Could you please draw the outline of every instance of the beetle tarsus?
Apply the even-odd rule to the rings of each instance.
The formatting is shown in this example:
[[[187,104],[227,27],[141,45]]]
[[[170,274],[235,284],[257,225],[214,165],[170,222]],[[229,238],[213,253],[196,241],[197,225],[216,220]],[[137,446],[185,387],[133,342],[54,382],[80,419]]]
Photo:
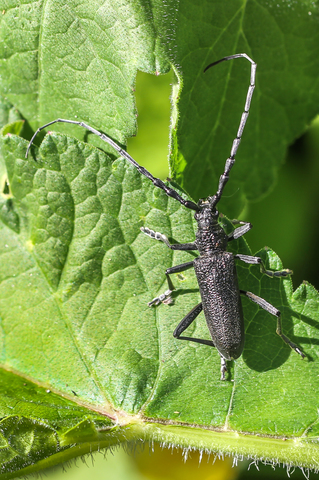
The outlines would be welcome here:
[[[225,375],[227,372],[227,366],[225,358],[221,356],[220,359],[221,357],[221,380],[224,381],[226,380],[226,376]]]
[[[172,290],[168,289],[162,294],[157,297],[155,297],[152,301],[148,303],[149,308],[150,307],[154,305],[156,306],[162,303],[167,304],[165,305],[172,304],[173,302],[173,300],[171,296],[172,292]]]

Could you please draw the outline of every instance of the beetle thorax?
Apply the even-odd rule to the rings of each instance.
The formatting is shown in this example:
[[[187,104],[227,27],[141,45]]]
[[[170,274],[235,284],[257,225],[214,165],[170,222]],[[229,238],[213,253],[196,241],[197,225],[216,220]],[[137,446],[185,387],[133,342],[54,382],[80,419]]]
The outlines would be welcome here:
[[[211,206],[208,198],[206,201],[200,201],[199,204],[200,210],[195,213],[195,218],[198,224],[198,229],[196,235],[196,242],[200,255],[205,255],[212,253],[216,253],[216,251],[225,251],[227,246],[227,241],[228,237],[218,222],[219,213],[216,208]]]

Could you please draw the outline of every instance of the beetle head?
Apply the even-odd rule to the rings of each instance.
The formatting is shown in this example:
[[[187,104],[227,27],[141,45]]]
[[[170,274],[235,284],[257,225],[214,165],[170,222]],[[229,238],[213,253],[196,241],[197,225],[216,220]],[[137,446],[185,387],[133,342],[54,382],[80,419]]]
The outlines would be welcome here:
[[[200,199],[198,203],[199,210],[195,213],[194,217],[196,221],[200,224],[202,229],[210,229],[212,225],[216,225],[218,219],[219,213],[215,207],[214,202],[214,197],[208,197],[206,200]]]

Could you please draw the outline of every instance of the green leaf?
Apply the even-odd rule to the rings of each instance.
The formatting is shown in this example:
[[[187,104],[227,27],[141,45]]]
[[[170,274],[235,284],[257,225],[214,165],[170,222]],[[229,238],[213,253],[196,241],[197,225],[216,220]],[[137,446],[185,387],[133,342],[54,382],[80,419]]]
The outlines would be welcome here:
[[[253,200],[265,195],[272,187],[288,146],[302,132],[318,112],[319,91],[317,85],[319,76],[318,3],[306,0],[294,3],[263,0],[258,2],[237,0],[226,3],[214,0],[198,4],[188,0],[178,3],[174,0],[160,1],[135,0],[128,2],[106,2],[89,0],[84,3],[60,0],[45,3],[33,1],[22,5],[16,0],[8,4],[3,0],[0,4],[0,60],[1,72],[0,93],[19,109],[34,129],[59,117],[74,120],[81,120],[106,133],[122,144],[136,132],[134,85],[137,70],[156,74],[165,73],[172,67],[176,75],[172,98],[173,105],[170,160],[171,176],[196,199],[210,195],[215,187],[236,134],[250,76],[248,62],[243,59],[219,65],[203,74],[204,66],[227,55],[246,51],[258,64],[256,90],[247,127],[238,155],[238,161],[220,208],[227,216],[236,217],[243,208],[246,199]],[[110,151],[102,141],[73,126],[62,125],[53,127]]]
[[[9,6],[6,1],[1,1],[0,36],[2,40],[0,51],[2,78],[0,88],[1,94],[14,104],[33,126],[39,126],[60,116],[70,119],[81,118],[107,132],[122,143],[135,132],[134,103],[134,82],[137,69],[151,73],[168,71],[170,67],[169,61],[164,53],[162,43],[167,41],[165,32],[171,28],[171,20],[167,17],[164,23],[162,17],[164,8],[158,0],[154,8],[147,2],[134,1],[126,3],[90,1],[80,4],[75,1],[66,2],[62,0],[47,3],[32,1],[24,5],[14,0]],[[72,131],[83,139],[84,132],[71,127]]]
[[[83,444],[87,443],[87,449],[90,442],[103,441],[103,435],[98,431],[103,429],[107,431],[112,427],[112,421],[103,416],[88,410],[60,395],[56,395],[14,373],[6,371],[2,368],[0,377],[1,395],[0,449],[1,467],[1,478],[11,478],[16,476],[18,472],[26,473],[38,470],[59,462],[59,458],[67,459],[70,452],[80,437]]]
[[[23,136],[22,133],[24,122],[23,120],[19,120],[14,122],[13,122],[6,125],[5,126],[2,131],[3,135],[8,134],[12,134],[19,135]]]
[[[15,232],[7,225],[1,224],[0,306],[1,318],[1,375],[5,393],[2,410],[3,478],[23,474],[69,459],[76,455],[127,440],[152,439],[186,447],[202,448],[314,467],[319,454],[317,447],[318,333],[318,293],[309,285],[303,284],[293,293],[291,280],[265,277],[256,266],[238,265],[240,287],[261,296],[281,310],[285,334],[302,347],[309,360],[303,361],[277,336],[275,319],[244,298],[243,304],[247,335],[243,357],[231,363],[228,381],[220,382],[220,359],[215,349],[173,339],[172,332],[177,324],[199,300],[195,276],[191,270],[176,277],[175,305],[149,308],[147,302],[165,289],[163,269],[194,258],[192,253],[169,250],[164,244],[146,237],[139,229],[143,225],[166,234],[172,240],[180,242],[192,241],[194,237],[194,222],[192,213],[167,196],[122,159],[112,162],[107,155],[94,147],[63,135],[51,134],[46,137],[34,158],[25,159],[27,141],[13,135],[3,136],[1,142],[15,211],[20,220],[20,233]],[[202,338],[210,338],[202,316],[189,328],[190,334]],[[279,258],[269,249],[258,252],[272,270],[282,268]],[[233,251],[249,254],[250,250],[242,238],[235,242]],[[226,219],[221,218],[226,228],[231,228]]]
[[[173,68],[176,77],[172,95],[171,176],[196,199],[214,192],[237,129],[249,80],[249,63],[241,60],[220,64],[203,76],[202,70],[209,62],[244,50],[259,64],[251,113],[232,177],[221,203],[221,211],[233,217],[241,210],[246,197],[255,200],[270,189],[288,144],[303,131],[318,109],[318,5],[312,2],[210,2],[202,3],[166,1],[94,2],[10,2],[0,1],[0,93],[6,98],[0,106],[1,122],[11,124],[3,130],[0,170],[0,363],[1,399],[0,450],[2,479],[26,474],[106,446],[141,439],[311,467],[318,465],[318,327],[318,293],[306,282],[293,293],[291,281],[262,277],[256,266],[238,266],[240,287],[261,296],[282,311],[284,332],[301,346],[309,359],[303,362],[275,335],[276,320],[244,298],[243,304],[247,335],[244,355],[231,366],[228,382],[219,381],[219,354],[212,348],[175,341],[171,333],[182,318],[200,301],[193,271],[177,276],[175,305],[149,309],[146,303],[165,289],[164,269],[194,258],[190,253],[169,251],[165,245],[144,236],[139,230],[143,224],[180,243],[194,240],[195,224],[191,213],[157,189],[122,159],[114,160],[114,150],[83,129],[65,124],[52,126],[97,146],[105,152],[63,135],[52,134],[25,160],[26,141],[11,134],[20,132],[18,108],[32,130],[59,117],[87,122],[123,144],[136,130],[134,94],[135,72],[164,73]],[[281,269],[281,261],[270,249],[258,252],[273,269]],[[191,335],[209,338],[203,317],[189,328]],[[251,253],[242,238],[232,247],[241,253]]]
[[[178,25],[176,39],[179,60],[182,66],[182,79],[183,85],[178,106],[180,114],[177,131],[172,132],[173,142],[172,165],[173,176],[195,199],[210,195],[215,188],[237,131],[249,81],[250,64],[244,59],[223,63],[202,74],[204,67],[210,63],[233,53],[246,52],[258,64],[255,90],[248,122],[238,154],[235,168],[219,209],[231,217],[235,217],[242,210],[245,199],[252,200],[260,198],[270,191],[276,178],[278,169],[284,159],[287,147],[302,133],[318,112],[319,91],[317,87],[319,72],[318,51],[318,2],[302,1],[294,3],[273,1],[237,1],[229,2],[210,2],[199,5],[190,1],[181,2],[178,11]]]

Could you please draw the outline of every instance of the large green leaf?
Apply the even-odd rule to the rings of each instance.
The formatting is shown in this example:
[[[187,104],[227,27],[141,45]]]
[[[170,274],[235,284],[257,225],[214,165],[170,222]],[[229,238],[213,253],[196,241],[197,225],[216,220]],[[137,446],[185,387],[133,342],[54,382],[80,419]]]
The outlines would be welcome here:
[[[161,232],[181,243],[194,238],[194,222],[192,214],[151,184],[121,158],[113,162],[100,150],[63,135],[51,134],[46,137],[35,157],[24,159],[27,141],[13,135],[2,137],[2,154],[5,159],[13,202],[11,208],[19,220],[19,232],[4,222],[1,226],[1,263],[0,304],[2,333],[1,372],[5,391],[2,432],[4,449],[3,472],[18,471],[26,474],[37,459],[36,469],[84,452],[128,439],[151,438],[185,446],[193,446],[313,466],[319,454],[316,448],[319,375],[318,356],[318,294],[311,286],[303,284],[293,294],[291,280],[272,279],[262,275],[256,266],[238,265],[240,287],[262,296],[282,311],[285,332],[303,348],[309,359],[304,361],[290,350],[275,333],[275,319],[244,298],[243,304],[247,335],[244,355],[231,366],[228,381],[221,383],[219,354],[214,348],[174,340],[172,331],[181,319],[199,300],[194,273],[189,270],[176,279],[175,305],[149,308],[146,303],[164,288],[163,268],[194,258],[191,253],[170,251],[165,245],[148,238],[139,230],[142,224]],[[264,250],[259,253],[273,269],[281,268],[280,261],[273,252]],[[196,337],[209,338],[203,317],[190,330]],[[234,250],[250,254],[244,239],[234,244]],[[23,448],[16,450],[15,443],[20,437]],[[31,447],[23,438],[32,435]],[[254,435],[241,437],[237,432]]]
[[[94,147],[54,133],[46,138],[39,151],[25,159],[26,141],[11,134],[21,131],[21,121],[5,127],[2,142],[0,231],[0,333],[1,393],[0,452],[3,478],[28,473],[90,451],[127,440],[154,439],[168,443],[310,466],[317,466],[318,293],[305,283],[293,293],[291,281],[263,277],[256,267],[239,266],[240,287],[257,293],[283,311],[284,331],[304,349],[309,361],[302,361],[275,334],[275,319],[243,299],[247,338],[243,356],[231,366],[228,382],[219,381],[219,356],[215,349],[172,339],[172,331],[181,319],[199,300],[194,272],[188,271],[176,279],[175,305],[149,309],[146,303],[165,288],[163,270],[194,257],[189,253],[175,252],[141,234],[140,227],[146,225],[181,243],[194,239],[193,215],[153,186],[122,159],[115,160]],[[177,81],[173,89],[171,174],[196,198],[214,192],[240,118],[249,79],[249,64],[243,60],[222,64],[202,75],[206,64],[228,54],[245,51],[258,62],[257,88],[248,125],[220,210],[233,216],[241,210],[245,195],[254,200],[269,189],[288,144],[300,133],[318,110],[318,50],[317,5],[311,1],[295,4],[272,2],[164,2],[62,2],[1,2],[0,31],[0,91],[6,99],[1,106],[3,123],[19,119],[9,103],[18,108],[32,129],[58,117],[83,120],[123,143],[135,132],[134,81],[137,69],[164,74],[172,65]],[[59,124],[58,128],[111,152],[108,146],[78,127]],[[259,253],[272,268],[281,268],[281,262],[271,250]],[[197,336],[208,337],[203,317],[199,317],[197,324],[189,328]],[[232,247],[242,253],[250,253],[243,238]]]

